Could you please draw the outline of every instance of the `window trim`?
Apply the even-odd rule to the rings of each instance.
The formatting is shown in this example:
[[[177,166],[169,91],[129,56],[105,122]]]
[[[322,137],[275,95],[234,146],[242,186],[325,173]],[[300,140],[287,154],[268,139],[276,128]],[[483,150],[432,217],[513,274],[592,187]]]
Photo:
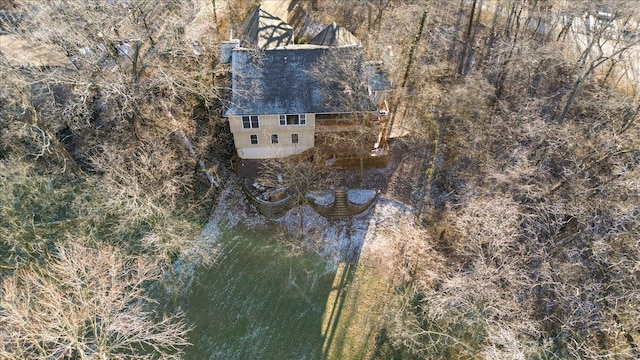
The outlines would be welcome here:
[[[306,114],[280,114],[279,117],[279,125],[282,126],[295,126],[306,125],[307,123],[307,119]],[[292,116],[297,116],[297,120],[295,121],[298,123],[290,123],[288,118]]]
[[[250,134],[249,137],[251,146],[252,145],[258,145],[259,143],[259,139],[257,134]],[[255,138],[255,143],[254,141]]]
[[[242,126],[243,129],[259,129],[260,127],[259,120],[259,116],[257,115],[243,115],[245,116],[241,116]]]
[[[277,134],[271,134],[270,139],[271,137],[271,144],[279,144],[279,135]]]
[[[299,144],[300,137],[298,133],[292,133],[291,136],[291,140],[292,144]]]

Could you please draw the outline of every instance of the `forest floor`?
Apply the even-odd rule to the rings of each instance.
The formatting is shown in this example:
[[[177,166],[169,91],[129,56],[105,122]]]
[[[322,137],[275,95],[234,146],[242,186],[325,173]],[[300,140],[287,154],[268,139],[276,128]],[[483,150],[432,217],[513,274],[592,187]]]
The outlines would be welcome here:
[[[360,170],[338,170],[338,181],[340,185],[349,188],[357,188],[381,190],[384,197],[396,200],[407,205],[414,206],[419,199],[418,195],[423,177],[425,167],[430,156],[430,144],[411,137],[390,139],[390,149],[388,165],[384,168],[365,170],[362,181],[360,181]]]

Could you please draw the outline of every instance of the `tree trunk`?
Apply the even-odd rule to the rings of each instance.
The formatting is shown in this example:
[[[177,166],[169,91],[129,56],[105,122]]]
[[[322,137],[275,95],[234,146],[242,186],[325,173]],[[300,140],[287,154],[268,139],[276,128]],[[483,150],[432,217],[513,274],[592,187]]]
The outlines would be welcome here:
[[[297,195],[297,202],[299,219],[300,233],[300,238],[304,237],[304,204],[305,206],[307,200],[305,194],[306,196],[307,191],[306,190],[304,195],[300,190]],[[305,186],[306,189],[309,189],[309,186]]]
[[[495,84],[496,90],[496,98],[501,99],[504,91],[504,87],[507,77],[509,69],[508,66],[513,56],[515,48],[516,48],[518,39],[520,24],[520,19],[522,10],[522,6],[517,13],[515,21],[516,25],[508,55],[505,60],[501,64],[500,69],[497,76]],[[507,34],[511,34],[511,30],[508,27]],[[515,6],[510,12],[513,13],[515,10]]]
[[[414,58],[416,48],[422,35],[427,16],[427,10],[425,9],[422,16],[420,23],[418,32],[411,47],[407,64],[406,70],[403,78],[402,87],[405,88],[406,84]]]
[[[462,20],[464,5],[465,0],[461,0],[458,9],[458,16],[456,24],[454,29],[455,32],[453,37],[453,41],[451,42],[451,46],[448,53],[447,60],[449,61],[453,61],[455,54],[457,46],[458,32],[459,34],[460,27]]]
[[[466,33],[465,36],[462,52],[460,56],[458,70],[458,74],[463,75],[464,73],[465,64],[468,51],[471,45],[470,44],[474,20],[476,6],[477,4],[477,0],[473,0],[472,6]]]
[[[208,170],[206,165],[204,161],[200,159],[195,150],[191,142],[180,128],[175,118],[171,113],[166,103],[162,102],[162,106],[163,106],[167,115],[171,120],[176,129],[175,132],[182,141],[189,153],[199,166],[211,184],[217,188],[221,188],[220,184],[214,176],[212,172]]]
[[[472,63],[475,56],[476,49],[475,48],[475,39],[481,24],[480,21],[481,21],[482,9],[483,1],[481,0],[480,1],[477,7],[477,13],[475,16],[475,23],[472,30],[471,37],[468,41],[468,51],[463,69],[463,73],[465,74],[469,72]]]
[[[481,68],[483,62],[490,60],[491,56],[492,56],[492,52],[496,37],[496,29],[498,20],[502,13],[502,7],[498,5],[494,12],[492,22],[491,28],[489,34],[489,39],[488,39],[484,54],[482,56],[479,60],[478,68]]]
[[[575,99],[575,98],[581,87],[583,83],[594,71],[598,66],[606,60],[605,58],[604,60],[591,62],[586,72],[578,77],[574,83],[572,90],[566,102],[560,115],[556,119],[558,123],[562,123]]]
[[[219,36],[219,29],[217,16],[216,1],[217,0],[212,0],[213,13],[214,17],[214,22],[216,31],[218,34]]]

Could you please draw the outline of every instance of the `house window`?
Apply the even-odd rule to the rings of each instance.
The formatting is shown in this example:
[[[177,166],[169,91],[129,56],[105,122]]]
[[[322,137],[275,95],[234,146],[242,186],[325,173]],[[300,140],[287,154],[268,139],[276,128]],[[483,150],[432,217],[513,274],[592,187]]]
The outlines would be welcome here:
[[[254,115],[250,116],[242,116],[242,120],[243,128],[246,129],[255,128],[259,128],[259,121],[258,116]]]
[[[279,115],[279,122],[281,126],[290,125],[305,125],[306,123],[306,114],[290,114],[286,115]]]
[[[291,134],[291,138],[292,144],[298,144],[299,142],[299,134],[293,133],[295,134]]]
[[[255,134],[251,134],[250,137],[250,142],[253,146],[254,145],[258,144],[258,136]]]
[[[274,144],[278,144],[279,142],[278,134],[272,134],[271,137],[271,143]]]
[[[295,114],[297,115],[286,115],[286,121],[287,125],[299,125],[299,115]]]

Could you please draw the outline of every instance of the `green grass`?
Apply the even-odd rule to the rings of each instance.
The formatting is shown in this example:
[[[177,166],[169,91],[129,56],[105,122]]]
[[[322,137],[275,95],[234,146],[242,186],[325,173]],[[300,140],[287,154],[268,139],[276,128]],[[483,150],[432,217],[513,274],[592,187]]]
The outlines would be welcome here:
[[[263,233],[257,233],[236,227],[225,232],[218,241],[223,247],[215,267],[208,269],[198,269],[195,280],[186,299],[181,305],[193,330],[190,335],[190,341],[195,345],[186,351],[185,359],[317,359],[321,357],[323,339],[321,335],[322,316],[326,309],[326,301],[335,274],[326,271],[325,263],[320,258],[309,255],[293,255]]]

